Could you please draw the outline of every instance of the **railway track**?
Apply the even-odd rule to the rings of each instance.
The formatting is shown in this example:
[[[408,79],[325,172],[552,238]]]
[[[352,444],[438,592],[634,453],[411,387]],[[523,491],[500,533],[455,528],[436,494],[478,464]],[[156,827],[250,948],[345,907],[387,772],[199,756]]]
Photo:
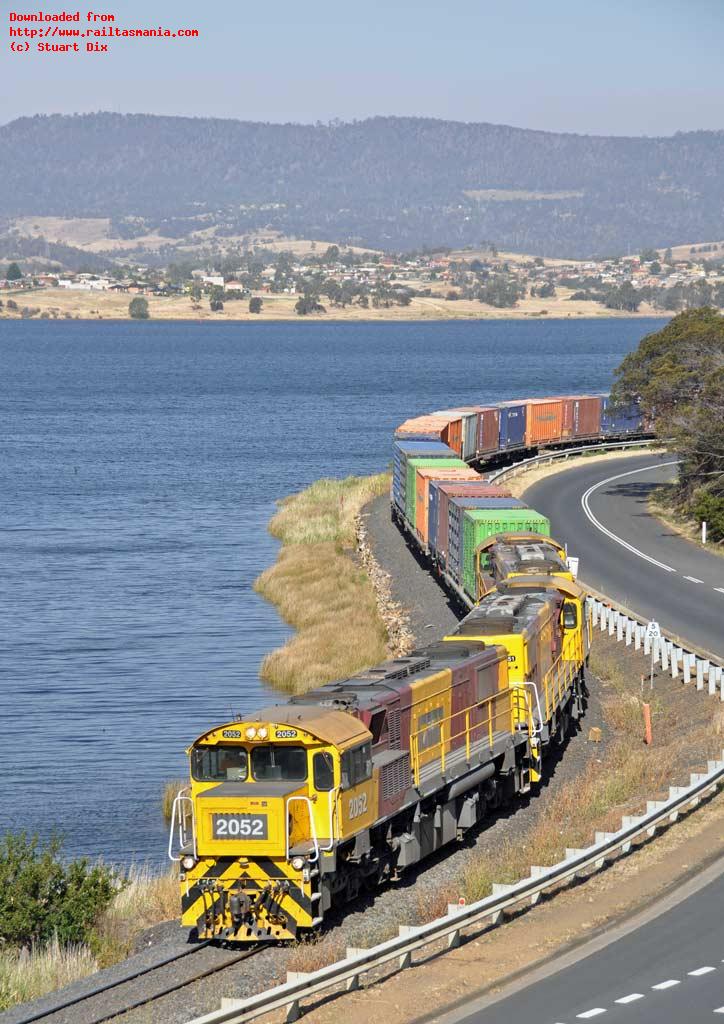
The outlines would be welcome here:
[[[131,986],[140,979],[159,972],[185,958],[200,953],[212,945],[211,939],[167,958],[99,986],[65,1001],[14,1021],[14,1024],[34,1024],[39,1021],[72,1021],[81,1024],[102,1024],[157,1001],[177,991],[248,959],[263,951],[260,946],[233,954],[214,963],[203,966],[182,979],[177,978],[161,986],[146,991],[142,994],[133,995],[131,990],[126,993],[126,998],[122,999],[124,987]],[[117,1004],[111,996],[112,1007],[108,1005],[108,994],[117,991],[121,997]],[[59,1016],[72,1008],[73,1016]],[[94,1010],[92,1004],[106,996]],[[91,1009],[88,1016],[83,1011],[87,1008]]]

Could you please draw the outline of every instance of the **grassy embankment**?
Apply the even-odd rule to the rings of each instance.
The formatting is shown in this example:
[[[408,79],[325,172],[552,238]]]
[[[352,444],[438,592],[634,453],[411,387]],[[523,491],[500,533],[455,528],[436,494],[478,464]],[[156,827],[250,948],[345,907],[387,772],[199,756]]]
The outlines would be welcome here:
[[[268,528],[282,543],[277,562],[258,577],[254,588],[276,606],[284,619],[297,631],[283,647],[266,655],[259,670],[262,678],[284,692],[299,692],[383,660],[387,653],[387,630],[379,609],[376,594],[368,575],[355,557],[357,515],[368,501],[389,489],[389,475],[384,473],[369,477],[349,477],[343,480],[321,479],[299,493],[283,499]]]
[[[144,868],[131,869],[124,880],[125,884],[98,920],[88,943],[62,946],[55,940],[44,946],[21,950],[9,948],[0,949],[0,1011],[19,1003],[38,998],[121,960],[131,953],[140,935],[153,925],[178,916],[179,896],[177,873],[173,870],[161,875]]]

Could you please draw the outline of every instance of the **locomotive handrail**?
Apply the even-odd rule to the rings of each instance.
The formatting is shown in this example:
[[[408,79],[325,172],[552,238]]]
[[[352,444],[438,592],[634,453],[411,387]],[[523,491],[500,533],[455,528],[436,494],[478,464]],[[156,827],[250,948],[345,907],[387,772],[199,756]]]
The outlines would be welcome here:
[[[186,828],[186,815],[181,809],[183,804],[188,803],[188,808],[191,825],[191,839],[194,859],[197,859],[197,848],[195,814],[193,801],[190,795],[190,787],[186,787],[177,793],[172,806],[171,821],[169,831],[168,856],[171,861],[178,862],[182,859],[182,850],[188,846],[188,838]],[[179,856],[173,856],[174,827],[177,826],[178,834]],[[176,824],[177,816],[179,822]]]
[[[290,805],[295,801],[300,802],[305,804],[307,808],[312,842],[314,851],[314,856],[309,858],[311,863],[318,862],[320,848],[317,836],[312,805],[308,797],[301,795],[293,795],[287,798],[285,805],[286,831],[286,858],[288,862],[290,858],[291,816],[289,809]]]

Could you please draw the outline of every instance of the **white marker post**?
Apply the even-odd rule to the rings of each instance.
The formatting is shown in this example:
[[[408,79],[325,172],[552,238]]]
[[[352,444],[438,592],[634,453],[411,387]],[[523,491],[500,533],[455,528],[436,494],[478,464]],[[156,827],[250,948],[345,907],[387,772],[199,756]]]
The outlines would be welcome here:
[[[701,526],[701,541],[704,546],[707,541],[707,525],[706,521],[702,521]]]
[[[655,620],[650,620],[646,627],[646,637],[649,641],[651,645],[650,687],[653,690],[654,661],[655,647],[654,641],[661,639],[661,631],[659,625]]]

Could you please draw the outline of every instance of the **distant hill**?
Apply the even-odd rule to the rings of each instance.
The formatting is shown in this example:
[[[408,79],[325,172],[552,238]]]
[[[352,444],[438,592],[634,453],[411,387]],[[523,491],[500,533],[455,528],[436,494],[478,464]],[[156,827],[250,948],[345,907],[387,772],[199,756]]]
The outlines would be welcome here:
[[[329,238],[387,249],[413,249],[424,245],[460,247],[490,241],[503,248],[555,256],[603,255],[724,235],[724,132],[690,132],[663,138],[594,137],[428,119],[381,117],[347,124],[319,125],[269,124],[213,119],[101,113],[81,116],[41,116],[20,119],[0,128],[3,174],[0,195],[0,216],[110,217],[127,238],[154,229],[176,238],[208,225],[229,236],[268,227],[301,237]]]

